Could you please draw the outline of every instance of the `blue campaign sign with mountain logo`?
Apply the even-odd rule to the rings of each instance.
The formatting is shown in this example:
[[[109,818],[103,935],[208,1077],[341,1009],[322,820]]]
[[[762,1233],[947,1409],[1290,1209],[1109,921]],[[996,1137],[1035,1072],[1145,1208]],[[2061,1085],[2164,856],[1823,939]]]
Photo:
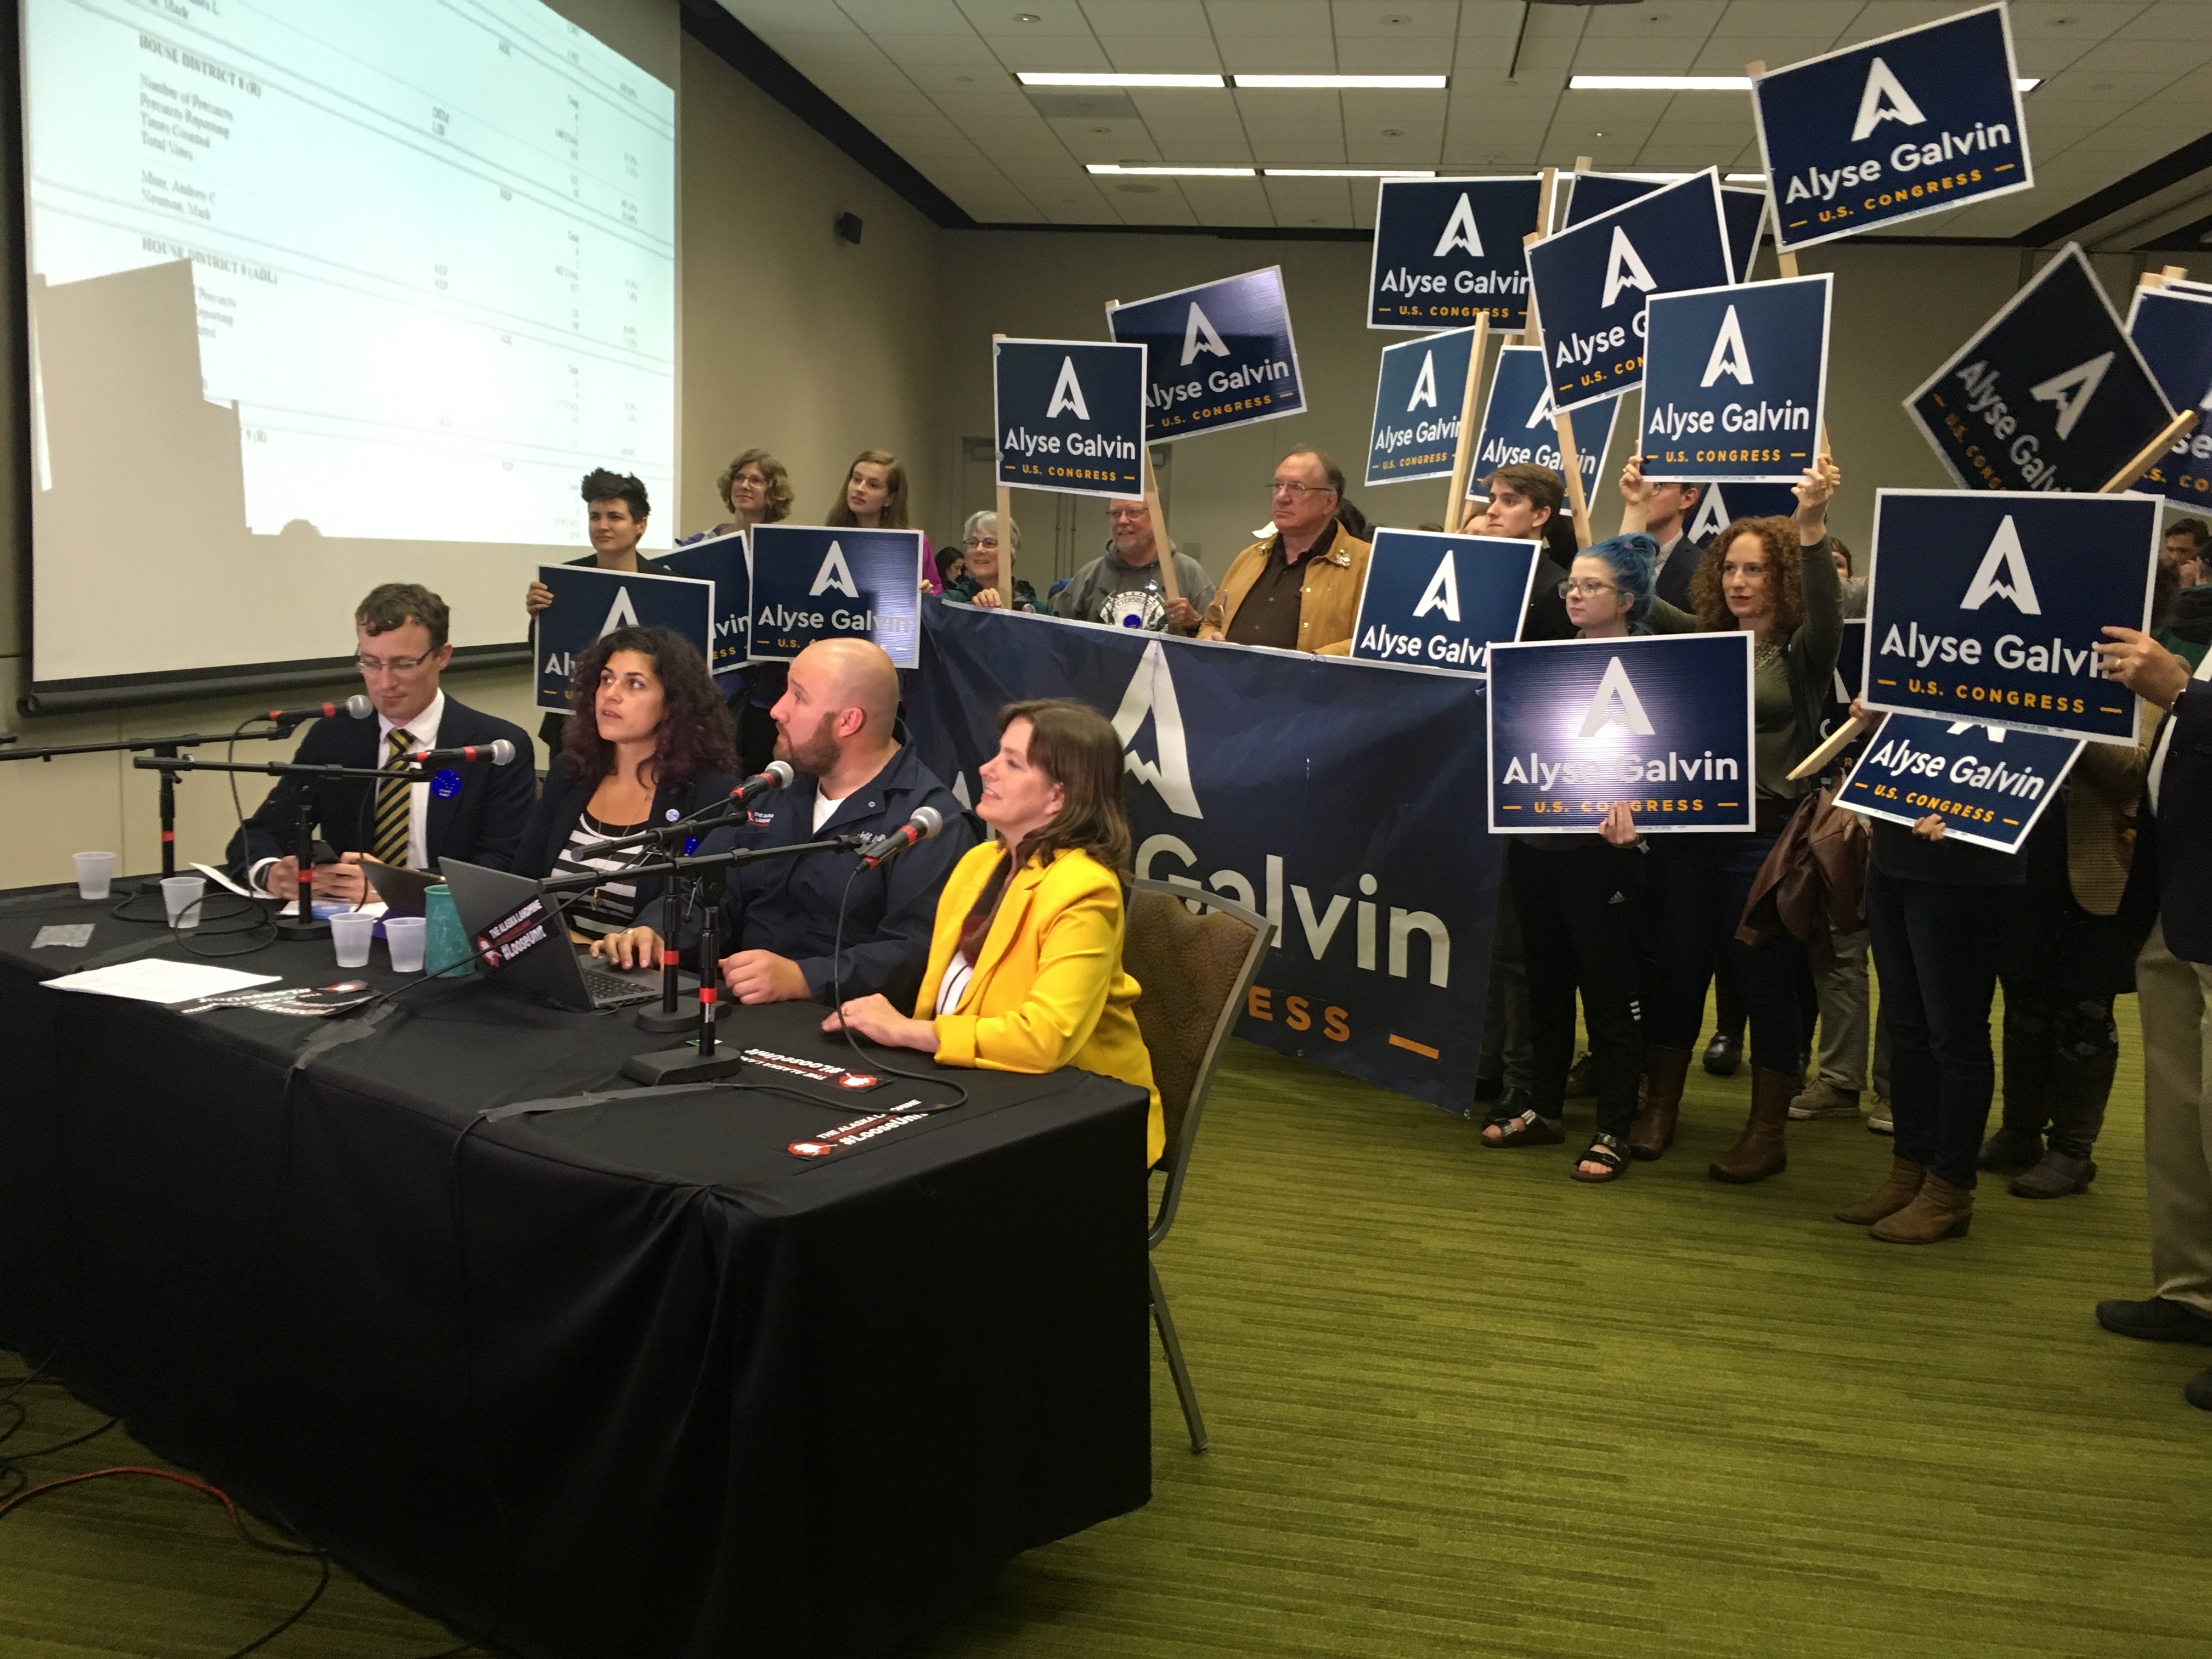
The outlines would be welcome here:
[[[1678,184],[1644,195],[1531,246],[1526,254],[1555,402],[1569,411],[1641,385],[1644,363],[1646,301],[1653,295],[1725,286],[1732,281],[1733,264],[1720,202],[1717,171],[1711,168]]]
[[[1003,485],[1125,498],[1142,495],[1146,347],[1141,344],[1004,338],[994,340],[994,430],[997,446],[997,483]]]
[[[1869,591],[1866,656],[1860,697],[1868,708],[1969,720],[2110,743],[2136,741],[2138,700],[2100,673],[2094,648],[2107,624],[2147,630],[2160,545],[2160,498],[2147,495],[2051,495],[2032,492],[1937,491],[1883,489],[1878,491]]]
[[[674,575],[708,580],[714,584],[715,607],[713,653],[708,665],[715,674],[734,672],[748,660],[750,610],[750,559],[745,532],[741,530],[692,542],[652,559],[652,568]]]
[[[1537,230],[1542,181],[1530,177],[1380,180],[1371,256],[1368,326],[1371,328],[1433,330],[1455,327],[1487,313],[1496,331],[1520,334],[1526,326],[1527,278],[1522,256],[1525,237]]]
[[[1702,545],[1740,518],[1795,515],[1797,505],[1792,488],[1784,485],[1728,481],[1706,483],[1698,501],[1690,513],[1686,533],[1690,541]]]
[[[1613,804],[1626,804],[1644,833],[1743,830],[1754,823],[1753,635],[1739,632],[1498,643],[1488,652],[1492,832],[1588,832],[1597,829]]]
[[[2030,188],[2033,181],[2008,19],[1999,3],[1812,58],[1753,78],[1754,113],[1767,177],[1776,205],[1778,246],[1791,250]]]
[[[1533,347],[1510,346],[1504,349],[1489,390],[1468,487],[1469,498],[1486,495],[1482,483],[1500,465],[1528,463],[1561,470],[1553,404],[1542,350]],[[1583,405],[1572,412],[1571,427],[1586,496],[1595,494],[1601,465],[1610,444],[1621,400],[1613,398]]]
[[[1144,344],[1147,349],[1146,415],[1147,441],[1169,441],[1304,412],[1305,408],[1281,270],[1272,267],[1108,308],[1109,328],[1116,342]]]
[[[882,647],[897,667],[917,667],[923,538],[920,531],[766,524],[752,528],[754,619],[750,643],[755,661],[788,661],[818,638],[865,638]]]
[[[1672,180],[1663,178],[1618,174],[1578,173],[1561,175],[1569,190],[1564,225],[1571,228],[1611,209],[1656,191]],[[1722,206],[1737,281],[1750,282],[1765,211],[1766,191],[1723,183],[1721,189]]]
[[[1462,328],[1384,348],[1382,354],[1364,483],[1369,486],[1417,479],[1449,477],[1453,469],[1472,356],[1474,330]]]
[[[1890,714],[1870,738],[1838,794],[1837,803],[1853,811],[1910,825],[1934,812],[1945,819],[1945,836],[2010,854],[2018,852],[2081,752],[2085,741],[1994,725]]]
[[[1812,465],[1823,418],[1832,278],[1821,275],[1654,297],[1647,306],[1648,335],[1639,444],[1644,477],[1655,480],[1742,479],[1753,482],[1791,482]]]
[[[1474,673],[1486,672],[1486,652],[1492,642],[1513,640],[1518,633],[1542,546],[1534,541],[1385,529],[1376,531],[1356,617],[1351,655],[1365,659],[1414,663]]]
[[[2173,501],[2203,505],[2212,501],[2212,291],[2181,289],[2170,285],[2163,290],[2136,289],[2126,331],[2167,397],[2178,409],[2195,409],[2200,416],[2197,428],[2178,439],[2142,480],[2143,486],[2160,490]]]
[[[535,706],[542,711],[572,713],[569,695],[575,658],[605,634],[623,626],[668,627],[698,647],[702,661],[714,661],[716,611],[714,582],[652,572],[610,570],[592,565],[541,565],[537,580],[552,591],[552,603],[535,616],[532,646],[537,674]]]
[[[2106,295],[2080,246],[2070,243],[1905,401],[1905,407],[1960,485],[1995,489],[2096,492],[2137,458],[2173,418],[2173,409]]]

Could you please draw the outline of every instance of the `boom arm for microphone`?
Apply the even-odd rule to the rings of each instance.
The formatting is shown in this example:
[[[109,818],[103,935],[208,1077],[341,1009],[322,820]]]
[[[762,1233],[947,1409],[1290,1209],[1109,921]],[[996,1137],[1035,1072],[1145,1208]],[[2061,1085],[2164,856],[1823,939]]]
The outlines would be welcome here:
[[[934,808],[926,805],[917,808],[906,824],[862,850],[860,860],[863,867],[874,870],[908,848],[939,834],[943,826],[943,816]]]

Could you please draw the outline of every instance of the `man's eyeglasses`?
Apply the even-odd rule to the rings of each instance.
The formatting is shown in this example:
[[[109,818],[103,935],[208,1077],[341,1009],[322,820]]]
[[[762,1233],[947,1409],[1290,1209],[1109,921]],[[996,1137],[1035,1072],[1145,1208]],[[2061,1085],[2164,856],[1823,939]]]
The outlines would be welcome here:
[[[404,673],[414,672],[432,659],[435,652],[409,658],[381,659],[358,654],[352,659],[357,671],[366,674],[380,672]]]
[[[1310,493],[1336,493],[1327,486],[1314,486],[1302,482],[1275,479],[1270,483],[1269,490],[1271,495],[1286,495],[1294,500],[1299,500]]]
[[[1620,590],[1617,585],[1590,579],[1570,579],[1559,582],[1557,591],[1563,599],[1571,597],[1593,598],[1604,593],[1618,593]]]

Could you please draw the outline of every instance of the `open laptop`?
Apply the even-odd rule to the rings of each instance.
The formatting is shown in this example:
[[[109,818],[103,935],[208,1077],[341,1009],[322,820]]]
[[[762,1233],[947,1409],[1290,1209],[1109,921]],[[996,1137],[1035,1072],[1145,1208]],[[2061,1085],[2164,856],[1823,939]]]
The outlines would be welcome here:
[[[388,915],[418,916],[425,915],[425,896],[429,887],[443,880],[442,875],[404,866],[386,865],[364,854],[359,862],[359,869],[377,898],[386,904]]]
[[[621,970],[590,956],[586,949],[571,943],[554,896],[546,896],[538,879],[446,858],[438,861],[464,930],[472,941],[535,899],[544,904],[550,936],[487,975],[495,984],[571,1009],[601,1010],[636,1004],[661,995],[663,976],[658,968]],[[696,989],[696,976],[684,973],[682,983]]]

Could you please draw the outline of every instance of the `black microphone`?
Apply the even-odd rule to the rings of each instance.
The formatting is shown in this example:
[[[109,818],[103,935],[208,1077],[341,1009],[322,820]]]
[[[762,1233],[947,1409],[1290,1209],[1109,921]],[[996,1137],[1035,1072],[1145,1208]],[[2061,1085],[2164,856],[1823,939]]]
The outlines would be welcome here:
[[[925,805],[917,809],[905,825],[861,850],[862,867],[876,869],[902,851],[940,832],[943,818],[936,809]]]
[[[746,778],[726,799],[741,805],[771,789],[790,787],[796,775],[788,763],[775,760],[761,772]]]
[[[331,717],[342,712],[356,720],[367,719],[374,714],[374,705],[366,695],[356,694],[341,703],[327,702],[305,708],[268,711],[263,718],[279,725],[295,725],[308,720]]]
[[[410,765],[419,766],[430,763],[458,761],[465,763],[488,758],[495,765],[504,765],[514,759],[516,752],[513,741],[502,738],[487,744],[416,750],[404,752],[403,757]]]

